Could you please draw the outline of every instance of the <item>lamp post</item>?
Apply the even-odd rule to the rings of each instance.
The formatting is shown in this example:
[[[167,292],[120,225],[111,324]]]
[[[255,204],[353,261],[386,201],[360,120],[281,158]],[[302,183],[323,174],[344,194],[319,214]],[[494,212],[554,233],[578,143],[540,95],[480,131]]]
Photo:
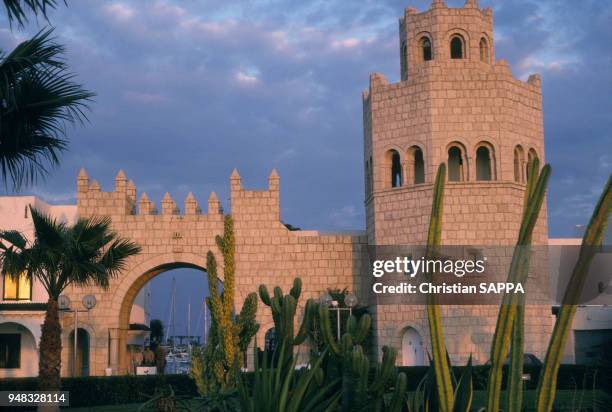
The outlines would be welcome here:
[[[333,300],[332,296],[326,292],[321,295],[320,300],[320,304],[330,308],[331,305],[331,310],[336,311],[337,323],[337,338],[339,342],[341,338],[341,332],[340,311],[345,310],[349,310],[349,316],[352,316],[352,308],[357,305],[357,297],[352,293],[347,294],[344,299],[344,303],[346,307],[340,307],[338,300]]]
[[[73,364],[73,376],[77,376],[77,363],[78,341],[78,312],[88,312],[95,307],[96,303],[96,298],[92,295],[87,295],[83,297],[82,302],[83,306],[87,309],[83,310],[76,309],[70,309],[71,300],[65,295],[61,295],[58,300],[60,310],[64,312],[74,313],[74,329],[73,333],[74,337]]]

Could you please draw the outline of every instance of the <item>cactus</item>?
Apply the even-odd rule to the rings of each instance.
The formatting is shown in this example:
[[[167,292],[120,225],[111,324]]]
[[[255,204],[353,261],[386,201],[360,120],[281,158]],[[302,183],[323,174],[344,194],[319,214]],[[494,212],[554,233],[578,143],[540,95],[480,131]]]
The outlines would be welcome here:
[[[523,388],[522,381],[522,377],[524,357],[524,296],[520,295],[517,300],[516,314],[513,322],[511,338],[510,353],[510,361],[508,381],[507,412],[520,412],[522,407]],[[539,161],[536,159],[530,166],[526,189],[524,195],[523,214],[528,207],[532,197],[538,174]],[[527,268],[529,263],[525,262]]]
[[[236,384],[238,366],[242,364],[242,356],[259,327],[255,320],[255,316],[257,309],[257,297],[255,293],[248,294],[240,313],[234,316],[235,274],[234,260],[235,244],[232,218],[228,215],[224,221],[224,231],[223,236],[217,236],[216,241],[223,257],[224,267],[224,286],[222,294],[218,289],[219,278],[217,272],[217,264],[214,254],[210,250],[207,255],[207,269],[210,297],[206,299],[206,303],[210,309],[211,317],[211,326],[209,332],[209,339],[205,348],[194,353],[190,375],[194,378],[199,392],[202,396],[217,395],[220,391],[224,391],[234,388]]]
[[[307,299],[303,318],[297,334],[295,334],[294,323],[298,301],[301,294],[302,282],[300,278],[295,278],[289,294],[283,296],[281,288],[275,286],[273,298],[270,296],[265,285],[259,285],[259,296],[263,303],[271,308],[277,342],[279,348],[286,348],[289,354],[282,365],[287,366],[292,362],[293,347],[301,344],[306,340],[314,314],[316,309],[316,305],[313,299]],[[274,359],[281,359],[277,354],[272,354]]]
[[[551,411],[555,395],[558,370],[568,334],[571,327],[576,308],[576,303],[582,292],[590,264],[598,246],[600,246],[612,211],[612,176],[610,176],[591,218],[584,235],[578,259],[571,275],[549,344],[538,386],[537,393],[536,410],[540,412]]]
[[[551,169],[549,164],[543,167],[536,180],[536,176],[539,165],[537,158],[533,163],[529,174],[532,179],[527,188],[527,201],[524,209],[518,238],[510,266],[507,281],[511,283],[525,283],[528,274],[530,247],[533,230],[537,221],[544,198],[547,184]],[[499,410],[502,380],[502,369],[510,344],[510,340],[518,302],[518,295],[513,293],[505,293],[502,299],[491,349],[491,363],[487,391],[487,410],[492,411]]]
[[[436,303],[434,294],[428,294],[427,299],[427,312],[431,341],[436,380],[436,384],[439,401],[440,410],[444,412],[451,412],[453,404],[453,390],[451,374],[445,347],[439,308]],[[438,253],[441,240],[441,233],[443,210],[444,189],[446,177],[446,164],[441,164],[438,169],[433,192],[432,210],[427,241],[427,254],[428,258],[435,258]]]
[[[262,302],[271,308],[279,348],[271,355],[266,348],[263,353],[263,364],[259,365],[259,355],[255,352],[255,368],[253,385],[251,390],[239,374],[238,393],[242,411],[253,412],[262,410],[274,412],[329,411],[335,410],[339,398],[339,394],[334,394],[334,388],[338,385],[338,380],[325,381],[321,366],[326,356],[326,351],[316,359],[311,359],[309,366],[303,373],[296,373],[297,359],[293,356],[294,346],[302,344],[305,340],[313,318],[316,305],[312,298],[307,301],[302,322],[296,335],[294,328],[295,315],[301,293],[302,283],[300,278],[295,278],[289,294],[283,295],[282,288],[274,287],[272,298],[264,285],[259,286],[259,295]]]
[[[331,355],[339,361],[340,372],[342,382],[340,393],[341,411],[356,411],[385,410],[393,412],[400,412],[404,403],[406,393],[407,379],[404,373],[397,374],[395,366],[396,352],[393,348],[383,346],[383,359],[372,382],[369,382],[368,374],[370,363],[364,352],[362,345],[371,329],[371,318],[369,314],[362,315],[358,321],[353,315],[348,318],[345,332],[338,342],[333,335],[331,326],[329,309],[323,305],[319,305],[319,314],[321,333]],[[385,404],[385,395],[388,391],[395,375],[395,384],[392,396],[389,402]]]

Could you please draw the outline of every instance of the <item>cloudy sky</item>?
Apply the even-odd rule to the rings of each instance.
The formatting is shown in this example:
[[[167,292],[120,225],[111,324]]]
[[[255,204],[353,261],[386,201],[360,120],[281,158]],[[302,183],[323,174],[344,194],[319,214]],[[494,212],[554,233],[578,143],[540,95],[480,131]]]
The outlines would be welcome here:
[[[72,1],[50,14],[59,41],[67,46],[69,64],[85,87],[98,93],[85,127],[69,130],[71,151],[62,157],[62,166],[45,181],[27,190],[53,202],[75,201],[75,177],[81,165],[109,191],[120,168],[157,202],[167,190],[180,205],[189,190],[203,203],[214,189],[228,210],[228,176],[236,166],[248,188],[264,187],[271,168],[276,167],[281,175],[282,219],[298,227],[331,230],[363,229],[363,221],[361,91],[367,87],[369,72],[382,72],[392,81],[399,79],[397,20],[406,5],[426,10],[430,0],[348,1],[344,0],[286,1],[275,0],[259,1],[166,0],[100,1]],[[551,236],[573,235],[575,225],[585,222],[612,166],[612,1],[585,0],[578,3],[567,0],[480,0],[481,6],[492,6],[495,12],[497,57],[508,59],[515,75],[525,79],[530,72],[541,72],[543,79],[546,146],[546,160],[553,165],[554,172],[548,197]],[[5,20],[0,22],[0,49],[9,50],[45,24],[39,19],[22,30],[9,30]],[[447,0],[450,6],[461,6],[464,0]]]
[[[303,228],[341,230],[364,229],[363,195],[361,93],[368,85],[368,74],[381,71],[391,82],[399,79],[397,20],[406,5],[426,10],[431,0],[388,0],[384,1],[310,0],[293,1],[265,0],[239,1],[193,0],[74,1],[49,14],[59,42],[66,45],[68,62],[82,84],[98,94],[89,114],[90,124],[70,131],[70,151],[63,156],[62,165],[46,181],[26,190],[52,202],[75,202],[75,177],[81,166],[107,190],[112,190],[114,177],[120,168],[158,203],[167,190],[180,205],[190,190],[204,206],[210,191],[216,191],[228,211],[228,178],[234,166],[239,170],[248,189],[265,187],[271,168],[277,168],[281,177],[282,220]],[[525,80],[529,73],[538,72],[543,76],[546,158],[554,168],[548,199],[551,236],[573,236],[575,224],[585,223],[612,166],[612,2],[606,0],[480,0],[481,5],[495,8],[496,57],[507,59],[515,75]],[[34,21],[22,30],[9,30],[6,20],[0,19],[0,49],[8,51],[46,25],[44,21]],[[155,316],[167,319],[171,273],[157,278]],[[205,292],[205,287],[178,292],[184,297],[178,314],[186,313],[185,302],[193,296],[195,322],[199,299]],[[183,273],[189,285],[201,280],[201,273]],[[465,0],[447,0],[451,7],[461,6]]]

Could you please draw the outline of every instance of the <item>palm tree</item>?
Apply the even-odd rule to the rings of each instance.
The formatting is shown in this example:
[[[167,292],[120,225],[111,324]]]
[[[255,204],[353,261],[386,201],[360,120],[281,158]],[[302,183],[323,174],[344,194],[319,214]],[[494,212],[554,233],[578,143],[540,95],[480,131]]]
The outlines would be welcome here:
[[[43,285],[48,294],[48,302],[40,340],[39,383],[40,390],[60,390],[61,345],[61,326],[59,322],[58,297],[70,285],[82,286],[95,285],[107,289],[111,278],[115,277],[124,269],[128,258],[139,253],[140,247],[128,240],[119,238],[117,234],[111,231],[109,218],[81,218],[72,227],[60,222],[30,207],[34,228],[34,239],[31,243],[18,231],[0,231],[0,263],[2,267],[2,274],[16,279],[24,273],[36,279]]]
[[[59,1],[55,0],[2,0],[7,12],[9,23],[16,21],[19,26],[22,26],[27,20],[26,10],[28,10],[36,16],[40,14],[47,20],[47,13],[48,9],[54,9]],[[65,4],[66,0],[63,0]]]
[[[87,118],[84,111],[94,94],[73,81],[74,75],[69,72],[63,58],[64,47],[56,43],[51,36],[52,28],[37,33],[32,39],[22,42],[9,54],[0,51],[0,170],[5,186],[11,181],[14,189],[18,189],[25,184],[31,183],[48,174],[49,168],[58,165],[58,154],[66,148],[66,124],[82,124]],[[19,15],[15,10],[14,14],[17,19]]]

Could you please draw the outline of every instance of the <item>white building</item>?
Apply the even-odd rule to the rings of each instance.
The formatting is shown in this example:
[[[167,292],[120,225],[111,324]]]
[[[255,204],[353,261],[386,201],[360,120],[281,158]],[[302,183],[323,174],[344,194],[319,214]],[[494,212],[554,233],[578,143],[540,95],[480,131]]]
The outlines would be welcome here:
[[[23,278],[16,283],[7,277],[0,277],[0,378],[38,376],[38,348],[48,295],[40,281]],[[34,230],[29,208],[31,206],[60,221],[70,225],[77,221],[77,205],[51,205],[34,196],[0,196],[0,230],[17,230],[24,234],[29,240],[33,240]],[[136,297],[130,316],[130,326],[134,326],[129,335],[129,344],[142,346],[148,337],[150,290],[146,285]],[[88,375],[88,332],[80,328],[77,335],[78,353],[78,361],[77,375]],[[73,359],[73,332],[62,335],[68,338],[61,344],[65,353],[62,359]],[[72,362],[64,362],[62,374],[68,376],[73,374]],[[81,302],[73,302],[73,306],[83,309]],[[61,317],[68,316],[72,317],[73,313],[60,313]],[[88,314],[79,314],[85,318]]]

